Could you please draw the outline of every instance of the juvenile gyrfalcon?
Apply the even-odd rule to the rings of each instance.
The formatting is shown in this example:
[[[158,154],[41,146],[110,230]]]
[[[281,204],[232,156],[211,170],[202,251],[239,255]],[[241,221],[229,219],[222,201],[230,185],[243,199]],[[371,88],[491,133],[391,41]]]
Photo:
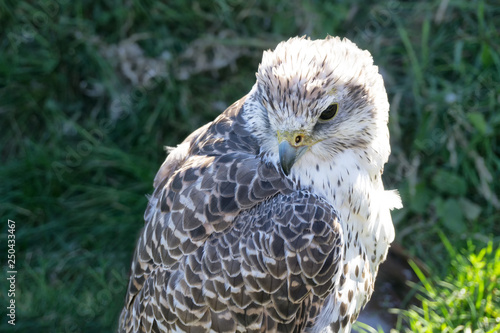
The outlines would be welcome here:
[[[369,53],[348,40],[329,37],[324,40],[293,38],[264,53],[253,89],[213,121],[195,131],[166,158],[154,181],[155,189],[145,214],[145,226],[136,248],[125,305],[120,318],[120,332],[349,332],[361,309],[371,296],[379,265],[385,258],[395,234],[389,210],[401,206],[397,193],[384,190],[381,176],[390,152],[388,122],[389,105],[382,78]]]

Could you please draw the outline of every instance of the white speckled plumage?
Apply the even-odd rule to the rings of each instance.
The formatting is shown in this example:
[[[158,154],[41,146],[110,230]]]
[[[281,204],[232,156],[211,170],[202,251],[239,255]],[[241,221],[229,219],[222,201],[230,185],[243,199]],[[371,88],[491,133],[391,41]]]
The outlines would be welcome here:
[[[381,176],[390,151],[387,123],[389,107],[383,81],[369,53],[361,50],[347,39],[330,38],[314,41],[303,38],[294,38],[279,44],[275,50],[265,52],[257,74],[257,81],[249,94],[234,104],[213,122],[195,131],[177,148],[171,152],[155,178],[155,190],[145,215],[146,225],[137,246],[126,302],[120,320],[120,332],[282,332],[349,332],[359,313],[371,296],[379,265],[385,258],[395,234],[389,210],[402,206],[397,193],[384,190]],[[324,121],[324,111],[332,105],[336,105],[334,116]]]

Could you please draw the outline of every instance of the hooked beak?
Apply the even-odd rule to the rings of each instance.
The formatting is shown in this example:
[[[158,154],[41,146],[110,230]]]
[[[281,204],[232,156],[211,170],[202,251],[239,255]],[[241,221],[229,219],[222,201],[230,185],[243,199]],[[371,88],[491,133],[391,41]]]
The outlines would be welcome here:
[[[293,165],[306,151],[309,147],[304,145],[300,146],[292,146],[286,139],[279,144],[279,154],[280,162],[283,172],[288,176]]]

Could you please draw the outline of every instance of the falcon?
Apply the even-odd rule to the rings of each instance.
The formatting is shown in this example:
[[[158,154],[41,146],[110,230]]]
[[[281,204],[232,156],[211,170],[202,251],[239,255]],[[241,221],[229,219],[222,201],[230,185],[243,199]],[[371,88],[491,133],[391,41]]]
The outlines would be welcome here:
[[[154,190],[145,213],[145,225],[137,243],[124,307],[120,317],[119,332],[348,332],[371,296],[380,263],[384,260],[395,233],[389,210],[402,207],[397,191],[385,191],[381,177],[390,153],[388,122],[389,103],[382,78],[369,52],[361,50],[349,40],[331,37],[321,40],[295,37],[279,44],[274,51],[265,51],[256,75],[257,81],[249,93],[229,107],[213,121],[196,130],[169,154],[154,179]]]

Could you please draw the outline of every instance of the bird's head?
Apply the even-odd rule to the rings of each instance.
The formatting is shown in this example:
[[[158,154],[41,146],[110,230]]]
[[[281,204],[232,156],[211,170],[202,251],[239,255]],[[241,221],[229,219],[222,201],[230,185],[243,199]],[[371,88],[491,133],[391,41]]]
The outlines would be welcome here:
[[[285,174],[290,174],[294,165],[300,160],[307,163],[309,159],[333,161],[338,154],[350,149],[359,149],[368,153],[371,163],[384,164],[390,152],[387,126],[389,106],[383,80],[368,51],[362,51],[353,43],[348,40],[331,37],[313,41],[302,37],[291,39],[278,45],[275,50],[265,52],[257,74],[257,81],[250,94],[246,104],[246,115],[253,132],[259,139],[263,153],[277,158]]]

